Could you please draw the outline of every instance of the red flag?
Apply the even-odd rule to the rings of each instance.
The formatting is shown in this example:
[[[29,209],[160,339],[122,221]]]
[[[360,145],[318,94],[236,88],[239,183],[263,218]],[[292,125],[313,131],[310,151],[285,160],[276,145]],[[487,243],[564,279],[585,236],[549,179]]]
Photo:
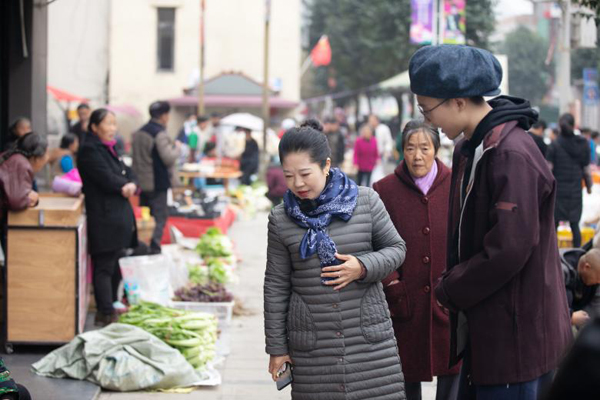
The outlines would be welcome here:
[[[329,41],[327,36],[323,35],[315,46],[312,50],[310,56],[313,63],[315,67],[322,66],[326,66],[330,64],[331,60],[331,49]]]

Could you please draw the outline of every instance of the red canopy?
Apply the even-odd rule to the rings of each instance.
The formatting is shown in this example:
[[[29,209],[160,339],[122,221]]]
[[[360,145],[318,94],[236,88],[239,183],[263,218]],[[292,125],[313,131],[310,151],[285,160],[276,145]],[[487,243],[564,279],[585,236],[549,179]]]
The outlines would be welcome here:
[[[47,91],[52,94],[55,99],[59,101],[74,102],[87,103],[89,100],[85,98],[77,96],[73,94],[63,90],[47,85]]]

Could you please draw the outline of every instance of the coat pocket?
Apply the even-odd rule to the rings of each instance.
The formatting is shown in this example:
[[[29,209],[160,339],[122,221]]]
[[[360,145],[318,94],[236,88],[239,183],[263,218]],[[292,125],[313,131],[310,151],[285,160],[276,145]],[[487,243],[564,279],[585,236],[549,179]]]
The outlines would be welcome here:
[[[363,296],[361,303],[361,328],[364,336],[369,343],[376,343],[392,338],[394,334],[386,300],[379,284],[372,284]]]
[[[404,281],[400,280],[399,282],[393,285],[385,287],[384,290],[390,313],[393,320],[404,321],[412,319],[412,307]]]
[[[308,307],[297,293],[292,293],[288,313],[288,319],[287,323],[288,329],[288,338],[290,349],[302,351],[312,351],[316,346],[316,329],[312,315]]]

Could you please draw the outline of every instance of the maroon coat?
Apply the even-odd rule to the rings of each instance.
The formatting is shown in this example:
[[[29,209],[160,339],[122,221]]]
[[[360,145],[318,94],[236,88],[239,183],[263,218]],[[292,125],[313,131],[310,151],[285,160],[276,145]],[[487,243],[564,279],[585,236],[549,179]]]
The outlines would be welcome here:
[[[409,173],[404,161],[397,167],[394,173],[375,183],[373,187],[379,194],[397,230],[406,242],[407,250],[406,260],[399,270],[395,271],[382,282],[391,313],[406,382],[431,381],[433,376],[456,374],[459,372],[459,365],[449,369],[450,329],[448,310],[441,308],[435,300],[432,289],[446,267],[446,249],[448,202],[451,172],[442,162],[436,159],[438,174],[427,196],[417,187]],[[401,283],[387,287],[388,283],[401,276]]]
[[[471,347],[472,381],[479,385],[496,385],[533,380],[556,368],[572,337],[564,284],[562,276],[553,216],[556,192],[556,183],[548,166],[541,153],[527,133],[517,126],[517,120],[497,125],[487,134],[475,153],[474,164],[461,215],[460,204],[461,183],[467,160],[461,152],[465,140],[458,144],[454,152],[450,206],[449,234],[458,232],[450,237],[448,268],[435,290],[438,300],[451,310],[452,336],[451,361],[456,362],[462,355],[461,342],[468,338]],[[461,327],[462,316],[466,317],[468,332]]]
[[[29,193],[32,191],[34,176],[33,170],[31,164],[25,156],[21,154],[14,154],[0,165],[0,189],[1,193],[0,206],[0,220],[5,211],[18,211],[26,209],[29,204]]]

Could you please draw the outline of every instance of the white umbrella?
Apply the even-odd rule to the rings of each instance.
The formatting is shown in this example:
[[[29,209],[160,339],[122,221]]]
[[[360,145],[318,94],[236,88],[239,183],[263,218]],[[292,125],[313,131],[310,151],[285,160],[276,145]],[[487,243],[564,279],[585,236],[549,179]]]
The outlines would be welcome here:
[[[249,113],[235,113],[227,116],[221,119],[220,123],[223,125],[238,127],[249,129],[253,131],[263,131],[263,120],[256,116]]]

